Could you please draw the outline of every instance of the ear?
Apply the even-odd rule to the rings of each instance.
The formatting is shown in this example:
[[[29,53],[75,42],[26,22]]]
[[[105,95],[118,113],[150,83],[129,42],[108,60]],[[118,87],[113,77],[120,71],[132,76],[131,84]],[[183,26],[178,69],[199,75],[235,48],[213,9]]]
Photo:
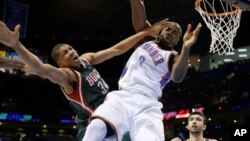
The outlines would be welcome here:
[[[203,131],[207,129],[205,128],[208,126],[204,125],[203,127]]]

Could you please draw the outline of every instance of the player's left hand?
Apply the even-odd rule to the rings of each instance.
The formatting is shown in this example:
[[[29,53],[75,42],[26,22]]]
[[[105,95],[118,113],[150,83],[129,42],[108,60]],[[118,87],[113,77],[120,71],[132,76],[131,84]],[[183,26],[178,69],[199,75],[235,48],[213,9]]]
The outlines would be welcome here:
[[[192,46],[197,40],[200,30],[202,26],[202,25],[203,24],[199,23],[196,28],[195,30],[191,31],[192,26],[191,25],[191,24],[188,25],[187,30],[183,37],[183,47],[187,47],[188,48]]]
[[[0,21],[0,42],[5,45],[9,47],[13,47],[14,46],[18,43],[19,39],[19,33],[20,25],[16,25],[14,31],[12,31],[8,28],[4,22]]]

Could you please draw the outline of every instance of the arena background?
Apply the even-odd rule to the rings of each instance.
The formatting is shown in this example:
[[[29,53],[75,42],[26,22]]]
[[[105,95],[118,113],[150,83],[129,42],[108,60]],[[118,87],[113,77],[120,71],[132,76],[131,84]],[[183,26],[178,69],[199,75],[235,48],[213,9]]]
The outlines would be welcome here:
[[[249,91],[250,69],[250,25],[250,12],[243,12],[242,14],[240,26],[234,41],[235,54],[230,56],[213,54],[209,54],[209,46],[211,41],[210,32],[200,16],[194,8],[194,0],[145,0],[147,15],[149,22],[154,23],[165,18],[178,22],[185,32],[188,22],[195,26],[200,21],[203,25],[199,39],[193,47],[191,51],[190,64],[189,70],[184,82],[177,84],[170,82],[163,91],[163,96],[161,100],[164,105],[163,109],[166,138],[168,140],[175,136],[186,136],[186,132],[184,128],[186,124],[186,116],[195,109],[202,110],[209,119],[208,126],[205,136],[225,141],[229,140],[230,134],[229,129],[236,124],[249,125],[250,105]],[[21,5],[21,11],[17,17],[23,15],[27,17],[23,22],[24,25],[22,30],[23,36],[20,40],[24,43],[27,48],[38,56],[42,61],[56,65],[51,61],[50,52],[53,46],[59,42],[67,42],[76,48],[80,54],[89,51],[97,51],[111,46],[125,38],[135,33],[132,26],[130,4],[129,0],[51,0],[47,1],[43,0],[14,0],[14,4]],[[76,131],[73,120],[75,116],[71,110],[67,101],[58,86],[46,80],[33,76],[27,75],[19,70],[8,70],[0,68],[0,141],[10,141],[29,140],[36,141],[40,140],[47,141],[51,140],[56,141],[75,141]],[[131,53],[132,50],[125,54],[95,66],[110,86],[111,90],[117,89],[117,83],[125,62]],[[16,15],[12,15],[6,12],[6,0],[0,0],[0,16],[1,20],[13,20]],[[20,59],[14,51],[0,44],[0,56],[15,59]],[[176,49],[180,51],[181,42]],[[249,6],[249,0],[243,1]],[[27,11],[27,15],[23,14]]]

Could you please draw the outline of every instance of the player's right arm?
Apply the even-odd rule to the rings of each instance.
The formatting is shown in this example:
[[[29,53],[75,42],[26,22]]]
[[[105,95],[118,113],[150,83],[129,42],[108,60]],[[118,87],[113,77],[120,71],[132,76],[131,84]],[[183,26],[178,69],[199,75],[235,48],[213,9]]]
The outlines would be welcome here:
[[[188,67],[188,61],[190,53],[191,48],[193,45],[197,40],[200,30],[203,24],[199,23],[196,28],[192,31],[191,28],[192,28],[191,24],[189,24],[187,29],[183,37],[183,44],[181,52],[176,58],[175,56],[174,62],[171,73],[171,77],[173,81],[174,82],[178,83],[183,81],[187,71]]]
[[[148,21],[146,16],[146,12],[144,2],[144,0],[130,0],[132,13],[132,20],[133,26],[136,32],[139,32],[145,29],[146,28],[151,26],[151,25]]]
[[[34,73],[39,76],[41,76],[47,78],[54,83],[61,85],[64,85],[61,83],[66,82],[67,82],[68,76],[67,72],[66,74],[66,69],[62,69],[52,66],[53,65],[43,63],[38,57],[26,49],[22,43],[20,42],[17,43],[17,44],[12,47],[20,56],[25,63],[26,64],[30,67],[28,68],[31,69],[33,73],[34,75]]]
[[[20,42],[19,41],[19,31],[20,25],[17,25],[14,30],[14,31],[9,30],[7,26],[2,22],[0,20],[0,42],[5,45],[14,49],[20,56],[24,62],[26,64],[27,64],[32,71],[37,74],[42,75],[41,77],[45,77],[47,78],[54,83],[61,85],[65,85],[62,83],[69,82],[65,80],[69,79],[68,78],[68,74],[66,70],[65,72],[65,69],[60,69],[48,64],[44,64],[39,58],[25,48],[23,44]]]

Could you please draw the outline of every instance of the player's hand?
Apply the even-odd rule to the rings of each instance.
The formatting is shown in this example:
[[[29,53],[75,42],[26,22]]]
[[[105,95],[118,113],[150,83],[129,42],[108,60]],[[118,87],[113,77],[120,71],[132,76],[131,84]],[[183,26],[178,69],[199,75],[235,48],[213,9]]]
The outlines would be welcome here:
[[[188,25],[187,30],[183,37],[183,47],[187,47],[188,48],[192,46],[197,40],[200,30],[202,26],[202,25],[203,24],[199,23],[196,28],[195,30],[191,31],[192,26],[191,25],[191,24]]]
[[[169,21],[168,17],[167,19],[165,19],[161,21],[156,23],[150,27],[146,29],[148,31],[149,35],[149,36],[157,38],[157,37],[162,29],[168,25],[170,21]]]
[[[6,25],[6,24],[1,21],[0,22],[0,42],[5,45],[9,47],[13,47],[14,46],[18,43],[19,39],[19,33],[20,25],[16,25],[14,31],[11,31]]]

